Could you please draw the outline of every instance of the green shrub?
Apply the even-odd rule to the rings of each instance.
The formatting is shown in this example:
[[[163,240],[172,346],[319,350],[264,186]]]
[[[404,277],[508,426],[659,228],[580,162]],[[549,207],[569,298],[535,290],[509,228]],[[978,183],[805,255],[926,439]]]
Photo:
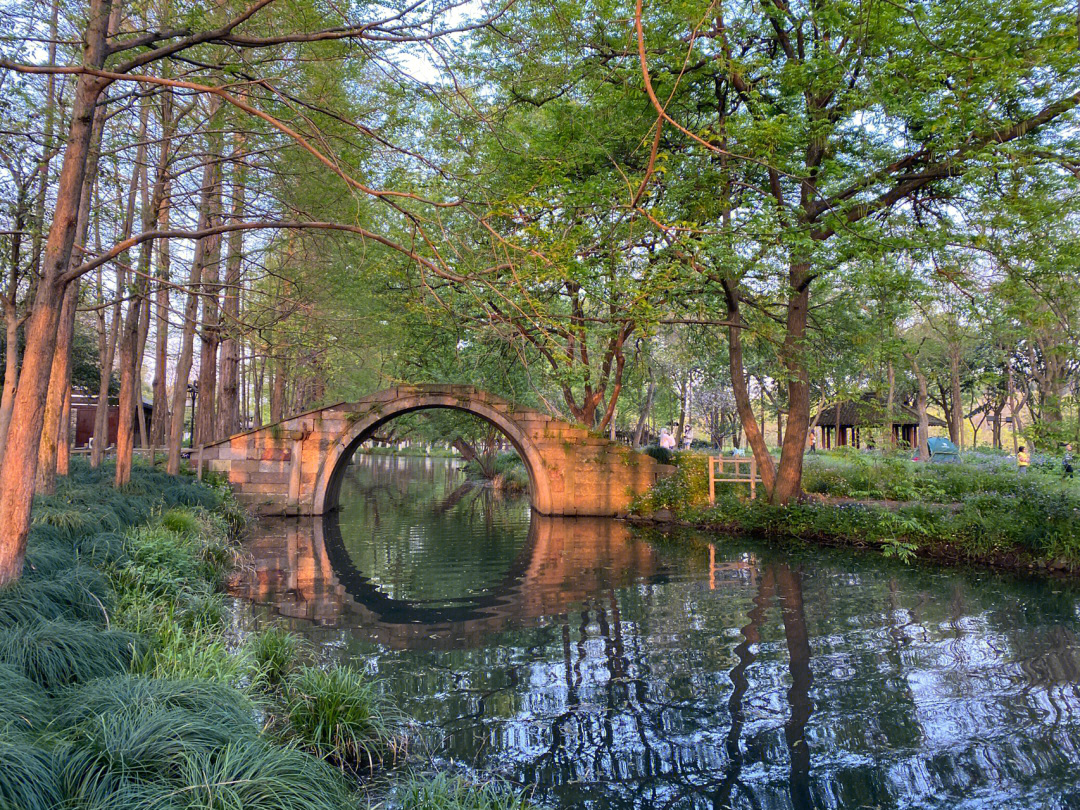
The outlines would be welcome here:
[[[398,714],[387,701],[376,684],[357,671],[344,667],[325,669],[314,667],[302,667],[288,679],[285,691],[285,711],[289,734],[301,745],[315,754],[341,767],[372,769],[388,756],[396,756],[404,747]]]

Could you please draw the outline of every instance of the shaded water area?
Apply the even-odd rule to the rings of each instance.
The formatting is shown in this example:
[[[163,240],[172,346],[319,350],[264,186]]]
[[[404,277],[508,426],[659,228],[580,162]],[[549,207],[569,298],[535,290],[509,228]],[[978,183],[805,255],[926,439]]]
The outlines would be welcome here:
[[[401,706],[430,732],[430,753],[438,762],[495,774],[536,789],[536,798],[554,808],[788,808],[839,807],[1080,808],[1080,591],[1061,582],[1012,580],[994,574],[904,565],[877,556],[688,534],[674,538],[647,536],[618,521],[531,516],[526,498],[499,498],[489,490],[467,487],[455,461],[359,455],[346,476],[339,513],[323,518],[267,521],[256,528],[249,545],[257,564],[236,591],[256,603],[251,620],[280,619],[312,641],[323,659],[349,661],[378,673]]]

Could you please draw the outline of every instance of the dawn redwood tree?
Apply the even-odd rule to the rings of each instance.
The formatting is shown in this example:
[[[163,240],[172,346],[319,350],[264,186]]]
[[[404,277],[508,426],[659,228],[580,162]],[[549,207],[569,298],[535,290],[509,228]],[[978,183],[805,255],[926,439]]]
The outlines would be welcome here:
[[[453,1],[433,9],[415,6],[379,13],[379,9],[343,24],[335,11],[282,8],[272,0],[253,0],[247,5],[218,4],[211,13],[192,13],[166,4],[160,19],[144,20],[128,16],[119,0],[92,0],[86,5],[79,65],[55,66],[0,60],[0,68],[26,74],[71,75],[73,86],[67,136],[54,196],[53,215],[43,250],[38,281],[25,328],[25,349],[0,474],[0,585],[18,578],[22,569],[53,357],[56,349],[63,301],[67,290],[81,275],[122,256],[128,249],[147,240],[171,238],[205,238],[243,227],[273,228],[283,224],[281,220],[229,224],[206,233],[171,231],[134,234],[96,257],[72,264],[80,204],[84,195],[95,114],[107,88],[116,83],[177,87],[212,95],[265,122],[349,186],[355,194],[391,204],[403,199],[426,203],[414,194],[377,189],[350,176],[346,166],[319,151],[317,131],[309,137],[270,114],[232,95],[220,85],[220,70],[209,67],[205,83],[191,81],[190,65],[198,65],[209,47],[242,63],[246,54],[257,53],[256,65],[266,64],[265,54],[278,52],[294,59],[297,50],[306,47],[317,50],[348,40],[368,40],[374,47],[396,47],[409,42],[429,42],[487,24],[489,20],[467,21],[458,26],[438,27],[441,16],[455,7]],[[322,223],[378,241],[445,272],[411,248],[352,224]],[[184,58],[184,81],[171,79],[155,66],[178,57]],[[293,118],[302,129],[311,119],[301,112]],[[415,213],[402,211],[419,227],[423,225]],[[310,227],[309,223],[295,218],[290,227]]]

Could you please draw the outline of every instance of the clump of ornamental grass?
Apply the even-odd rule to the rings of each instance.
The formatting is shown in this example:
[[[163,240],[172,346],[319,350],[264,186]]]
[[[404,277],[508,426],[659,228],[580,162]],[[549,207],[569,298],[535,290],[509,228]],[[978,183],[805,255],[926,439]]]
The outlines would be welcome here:
[[[279,686],[298,665],[303,645],[301,637],[282,628],[274,626],[269,626],[250,636],[245,644],[260,682],[273,687]]]
[[[218,631],[210,628],[188,626],[171,615],[161,617],[155,617],[155,625],[144,625],[141,629],[155,641],[148,650],[133,661],[132,670],[137,673],[156,678],[205,679],[237,684],[248,680],[251,675],[250,659],[244,650],[232,651]]]
[[[145,649],[146,641],[135,634],[117,630],[102,629],[86,622],[52,621],[35,618],[0,630],[0,662],[50,691],[64,686],[126,671]]]
[[[528,810],[537,807],[525,794],[498,780],[479,782],[474,782],[459,776],[438,773],[433,775],[413,775],[400,779],[392,792],[388,806],[394,810]]]
[[[63,797],[60,784],[55,771],[53,756],[49,751],[30,742],[17,738],[0,738],[0,808],[16,810],[54,810],[62,805]]]
[[[190,810],[339,810],[354,806],[348,787],[340,773],[324,762],[292,746],[271,746],[257,736],[232,742],[216,751],[189,752],[183,759],[172,795],[176,804]]]
[[[56,697],[53,724],[57,728],[77,726],[91,722],[102,716],[127,710],[150,713],[162,710],[179,710],[204,719],[207,724],[244,729],[252,726],[255,710],[250,700],[242,692],[223,683],[207,680],[152,678],[124,674],[95,680],[83,685],[64,690]]]
[[[49,697],[42,687],[8,665],[0,664],[0,735],[40,729],[44,724],[43,718],[47,718],[49,710]]]
[[[171,508],[161,514],[159,521],[164,528],[181,535],[192,536],[199,532],[199,520],[193,512],[187,509]]]
[[[225,722],[182,707],[164,704],[124,707],[98,715],[90,716],[57,732],[64,739],[86,754],[95,767],[128,777],[146,781],[175,778],[189,757],[200,754],[211,755],[243,736],[255,736],[258,730],[252,717],[245,722]]]
[[[288,734],[301,746],[342,769],[372,769],[404,751],[405,741],[401,728],[401,716],[385,697],[378,684],[359,672],[347,667],[323,668],[304,666],[287,679],[284,691],[285,715]]]
[[[100,571],[85,565],[76,565],[48,577],[34,577],[22,579],[0,590],[0,627],[9,627],[35,619],[85,621],[103,625],[107,620],[114,600],[107,579]]]
[[[53,748],[53,769],[63,800],[59,807],[81,810],[171,810],[180,807],[171,802],[171,789],[167,782],[141,780],[123,771],[115,771],[93,750],[80,748],[69,742],[61,742]]]

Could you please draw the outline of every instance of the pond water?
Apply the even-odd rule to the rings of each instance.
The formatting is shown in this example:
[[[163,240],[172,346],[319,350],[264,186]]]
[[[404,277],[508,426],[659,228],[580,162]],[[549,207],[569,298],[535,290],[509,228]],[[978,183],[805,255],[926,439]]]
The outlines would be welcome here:
[[[456,462],[443,459],[359,455],[347,472],[338,513],[320,519],[265,520],[249,540],[256,565],[235,590],[254,603],[251,621],[281,620],[311,640],[324,660],[350,661],[378,673],[401,706],[425,729],[415,755],[534,787],[536,799],[558,808],[1080,808],[1080,591],[1056,581],[1019,581],[993,574],[910,566],[864,554],[689,534],[673,538],[647,536],[613,520],[544,518],[530,514],[527,498],[504,498],[466,484]]]

